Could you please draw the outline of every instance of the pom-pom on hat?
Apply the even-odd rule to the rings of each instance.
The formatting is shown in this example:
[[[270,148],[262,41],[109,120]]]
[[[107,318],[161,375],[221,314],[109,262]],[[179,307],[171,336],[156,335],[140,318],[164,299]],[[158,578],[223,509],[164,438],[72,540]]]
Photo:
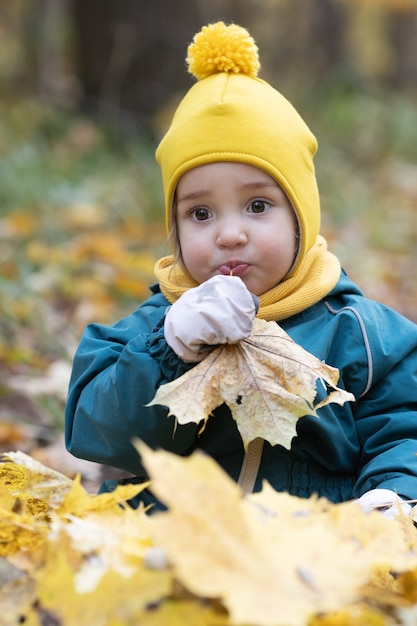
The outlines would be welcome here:
[[[306,253],[316,241],[320,227],[320,205],[313,160],[317,147],[316,139],[292,105],[271,85],[257,77],[259,68],[258,49],[253,39],[245,29],[233,24],[229,25],[219,22],[202,28],[188,48],[187,62],[190,71],[198,81],[189,90],[177,108],[170,127],[158,146],[156,157],[162,171],[165,197],[168,233],[171,227],[171,208],[178,180],[190,169],[212,162],[241,162],[263,169],[280,184],[296,211],[300,228],[300,248],[296,268]]]
[[[258,55],[258,49],[253,39],[245,29],[233,24],[226,26],[222,21],[218,23],[203,27],[201,32],[194,37],[194,41],[188,48],[187,62],[189,71],[197,80],[201,80],[213,74],[222,72],[231,73],[242,73],[253,78],[257,76],[260,66]]]

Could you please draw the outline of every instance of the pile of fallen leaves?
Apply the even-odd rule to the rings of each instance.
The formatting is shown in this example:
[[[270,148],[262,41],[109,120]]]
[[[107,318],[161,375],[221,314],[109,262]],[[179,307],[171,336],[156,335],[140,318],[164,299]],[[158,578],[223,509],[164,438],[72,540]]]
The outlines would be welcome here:
[[[389,626],[414,624],[417,616],[417,535],[411,518],[386,519],[377,511],[365,515],[355,502],[333,505],[322,499],[302,499],[273,491],[266,483],[261,492],[243,497],[238,486],[207,456],[197,453],[184,459],[163,451],[154,452],[138,443],[155,494],[168,505],[168,511],[149,515],[141,508],[134,510],[124,503],[145,486],[120,486],[111,494],[89,495],[77,479],[73,481],[16,451],[3,456],[0,465],[0,624],[99,626],[155,625],[328,626]]]

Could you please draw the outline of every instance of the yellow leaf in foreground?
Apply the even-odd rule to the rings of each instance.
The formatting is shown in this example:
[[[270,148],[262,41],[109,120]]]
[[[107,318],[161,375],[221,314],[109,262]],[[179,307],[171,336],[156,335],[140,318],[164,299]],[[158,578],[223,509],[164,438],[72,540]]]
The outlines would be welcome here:
[[[0,557],[9,556],[14,555],[20,551],[26,553],[26,555],[34,560],[38,559],[38,553],[42,548],[45,542],[48,531],[48,527],[44,521],[36,521],[28,512],[17,513],[3,509],[0,505]],[[0,489],[0,498],[2,493]]]
[[[316,415],[316,409],[332,402],[339,404],[354,400],[354,395],[336,387],[339,376],[338,370],[325,364],[294,342],[276,323],[255,319],[252,336],[233,345],[224,345],[213,350],[203,361],[179,378],[160,387],[150,405],[159,404],[169,407],[169,415],[174,415],[179,424],[207,422],[214,409],[224,403],[228,404],[245,446],[259,436],[274,445],[280,444],[289,449],[296,432],[296,421],[304,415]],[[322,384],[326,397],[315,406],[314,402],[317,394],[316,385],[318,381]],[[327,388],[334,390],[328,395]]]
[[[148,605],[162,601],[171,593],[172,577],[170,570],[147,569],[143,558],[153,545],[149,526],[150,520],[143,508],[133,509],[122,504],[147,485],[121,485],[110,494],[90,495],[82,487],[79,477],[73,481],[46,467],[23,453],[7,453],[0,464],[0,595],[0,623],[11,624],[24,623],[30,626],[39,626],[47,621],[71,626],[85,623],[91,626],[110,626],[141,622],[146,618]]]
[[[66,493],[61,502],[57,512],[61,515],[70,514],[82,517],[91,512],[108,511],[121,514],[123,510],[120,505],[133,498],[148,486],[148,482],[140,485],[131,484],[123,485],[119,485],[116,490],[111,492],[91,495],[82,487],[80,476],[77,476],[71,484],[71,489]]]
[[[238,487],[211,458],[201,453],[182,458],[167,452],[151,452],[143,443],[137,443],[138,448],[152,481],[152,489],[169,507],[170,511],[152,516],[152,527],[156,542],[165,549],[180,583],[193,594],[205,598],[218,598],[229,612],[231,624],[265,626],[305,626],[312,616],[346,608],[362,599],[362,587],[371,581],[376,568],[386,565],[398,573],[414,568],[417,563],[415,532],[408,518],[392,521],[375,512],[365,515],[356,502],[334,505],[323,499],[303,499],[276,492],[266,484],[261,493],[242,498]]]
[[[64,492],[71,483],[69,479],[31,459],[28,455],[18,452],[11,452],[1,456],[0,461],[0,556],[9,556],[19,554],[29,562],[37,563],[49,530],[48,523],[48,514],[50,508],[54,503],[61,488]]]
[[[51,544],[45,567],[39,571],[37,578],[37,597],[39,608],[52,617],[50,622],[40,621],[39,625],[48,623],[69,626],[121,626],[146,624],[147,607],[156,604],[170,594],[171,587],[171,573],[167,570],[163,572],[155,572],[142,567],[136,567],[128,577],[109,568],[92,589],[80,592],[74,584],[74,573],[71,561],[63,546]],[[92,562],[91,575],[94,575],[94,553],[90,557]],[[35,612],[36,608],[31,610],[27,617],[29,624],[31,612]]]
[[[49,546],[55,545],[55,550],[65,550],[68,561],[73,564],[73,584],[78,593],[91,593],[96,589],[99,583],[109,572],[113,572],[123,577],[128,578],[132,576],[142,564],[143,557],[152,544],[150,536],[149,521],[146,515],[141,511],[128,508],[121,509],[121,513],[103,510],[91,513],[82,518],[69,516],[65,522],[55,522],[55,536],[50,538]]]
[[[0,479],[6,480],[11,491],[19,495],[19,497],[34,498],[45,501],[51,507],[60,502],[66,493],[71,489],[72,483],[71,479],[56,471],[49,468],[27,455],[19,451],[4,453],[0,459]]]
[[[71,489],[56,512],[54,523],[55,534],[50,539],[50,546],[55,539],[57,549],[62,549],[65,544],[68,560],[74,564],[73,583],[78,593],[91,593],[96,589],[99,583],[110,571],[124,577],[129,577],[134,575],[147,549],[152,545],[149,529],[149,519],[145,514],[144,509],[135,509],[123,504],[143,489],[147,485],[133,485],[120,486],[112,492],[89,496],[76,478]]]

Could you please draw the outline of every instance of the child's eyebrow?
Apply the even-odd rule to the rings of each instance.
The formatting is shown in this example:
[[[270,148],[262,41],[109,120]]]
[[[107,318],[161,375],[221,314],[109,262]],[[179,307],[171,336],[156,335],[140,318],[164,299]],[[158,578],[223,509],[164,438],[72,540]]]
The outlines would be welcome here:
[[[259,190],[260,189],[272,188],[275,189],[280,188],[279,184],[274,181],[251,181],[242,184],[242,188],[247,189]],[[192,191],[184,195],[177,196],[177,202],[192,200],[206,196],[211,193],[212,189],[203,189]]]
[[[204,189],[200,190],[192,191],[184,195],[178,196],[177,194],[177,202],[179,202],[196,199],[209,194],[211,190],[205,190]]]
[[[268,188],[270,187],[275,189],[281,187],[274,181],[251,181],[247,183],[242,184],[244,188],[257,189]]]

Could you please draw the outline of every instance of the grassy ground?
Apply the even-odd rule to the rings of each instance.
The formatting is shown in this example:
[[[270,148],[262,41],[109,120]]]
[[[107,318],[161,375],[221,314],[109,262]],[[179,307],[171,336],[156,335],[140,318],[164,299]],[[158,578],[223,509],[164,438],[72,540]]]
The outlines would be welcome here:
[[[134,309],[147,295],[155,259],[166,252],[160,180],[151,147],[138,138],[117,138],[108,129],[71,111],[45,107],[35,100],[25,99],[0,104],[0,374],[0,450],[49,446],[63,430],[63,408],[72,355],[83,327],[90,321],[112,322]],[[320,146],[316,161],[323,206],[323,232],[348,272],[370,296],[383,301],[417,321],[416,245],[417,241],[417,108],[411,98],[353,93],[326,93],[300,109],[318,137]]]

